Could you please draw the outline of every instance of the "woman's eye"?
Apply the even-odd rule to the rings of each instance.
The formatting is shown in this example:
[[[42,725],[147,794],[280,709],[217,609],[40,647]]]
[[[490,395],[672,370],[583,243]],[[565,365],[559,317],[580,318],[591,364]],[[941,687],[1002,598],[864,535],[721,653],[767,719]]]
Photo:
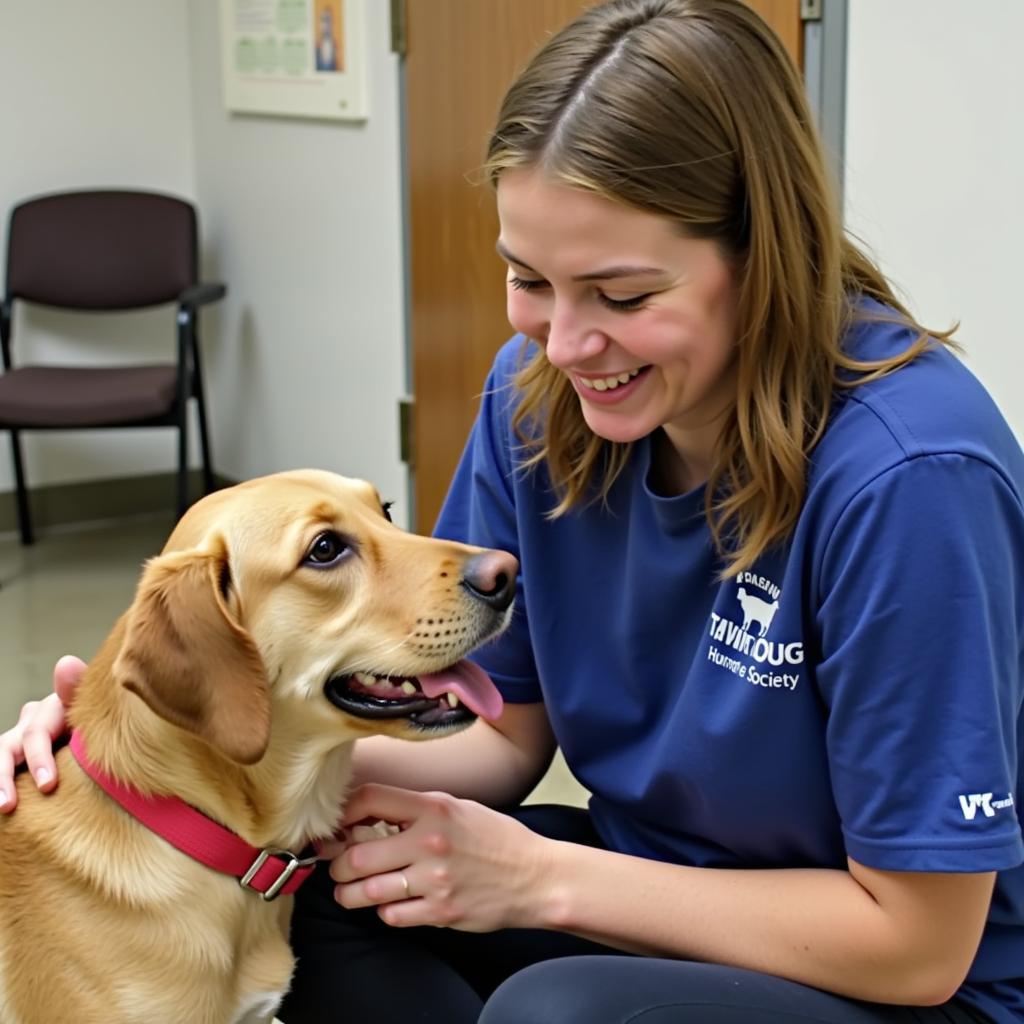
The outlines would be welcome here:
[[[315,538],[306,555],[303,563],[319,567],[326,567],[337,563],[350,549],[348,544],[337,534],[332,531],[326,531]]]
[[[626,312],[640,308],[650,298],[653,293],[646,293],[624,299],[613,299],[602,292],[598,292],[597,297],[604,306],[615,311]],[[527,279],[516,276],[512,276],[507,279],[513,289],[527,292],[531,292],[548,286],[548,281],[541,279]]]
[[[626,299],[614,299],[601,293],[600,298],[601,302],[609,308],[620,311],[628,311],[640,308],[651,296],[652,293],[647,293]]]
[[[543,280],[524,279],[517,276],[508,277],[508,282],[515,290],[530,291],[543,287],[548,283]]]

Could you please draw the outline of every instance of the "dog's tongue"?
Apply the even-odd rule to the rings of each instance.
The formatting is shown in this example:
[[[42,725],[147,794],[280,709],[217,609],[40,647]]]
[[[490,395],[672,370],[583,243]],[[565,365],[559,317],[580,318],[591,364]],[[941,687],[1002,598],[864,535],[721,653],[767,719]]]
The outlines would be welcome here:
[[[452,692],[472,711],[479,716],[491,721],[495,720],[500,716],[503,706],[503,699],[487,673],[476,664],[468,660],[463,660],[441,672],[418,676],[420,686],[426,696],[436,698],[447,692]]]

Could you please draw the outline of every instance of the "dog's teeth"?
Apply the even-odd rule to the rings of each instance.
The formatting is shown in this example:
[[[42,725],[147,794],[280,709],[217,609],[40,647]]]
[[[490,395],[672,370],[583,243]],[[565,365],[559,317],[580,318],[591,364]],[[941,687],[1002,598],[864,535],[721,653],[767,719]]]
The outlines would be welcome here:
[[[362,685],[368,686],[372,686],[376,685],[378,680],[374,676],[364,672],[355,672],[353,678]]]
[[[402,692],[408,695],[416,694],[417,688],[413,683],[406,681],[401,684],[401,688]]]
[[[450,708],[456,708],[459,703],[459,699],[454,693],[448,692],[446,694],[447,702]]]

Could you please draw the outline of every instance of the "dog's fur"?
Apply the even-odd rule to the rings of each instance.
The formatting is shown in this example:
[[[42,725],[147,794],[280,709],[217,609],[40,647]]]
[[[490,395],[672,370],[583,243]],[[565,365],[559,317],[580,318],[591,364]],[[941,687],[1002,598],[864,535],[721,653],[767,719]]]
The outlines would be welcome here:
[[[417,739],[432,734],[405,718],[366,719],[347,714],[325,699],[325,681],[356,672],[411,677],[446,668],[503,627],[510,611],[492,606],[462,580],[471,559],[498,558],[501,574],[517,571],[513,557],[404,533],[386,520],[379,495],[370,485],[317,470],[261,478],[208,496],[184,515],[160,556],[147,564],[134,601],[88,667],[69,715],[100,768],[144,793],[177,795],[257,846],[300,850],[308,841],[332,835],[339,817],[355,738],[380,733]],[[59,786],[50,797],[39,794],[25,774],[18,778],[19,808],[0,822],[0,1024],[151,1022],[238,1024],[269,1020],[288,986],[294,962],[286,940],[291,897],[267,903],[232,879],[193,862],[131,818],[88,778],[65,748],[58,754]],[[326,531],[334,531],[352,546],[334,567],[308,565],[310,544]]]

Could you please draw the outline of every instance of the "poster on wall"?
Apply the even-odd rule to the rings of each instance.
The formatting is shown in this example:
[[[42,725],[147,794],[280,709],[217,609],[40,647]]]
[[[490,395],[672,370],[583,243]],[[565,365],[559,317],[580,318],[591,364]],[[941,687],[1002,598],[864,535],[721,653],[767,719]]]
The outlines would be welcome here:
[[[222,56],[225,105],[229,111],[301,117],[360,120],[366,117],[364,0],[221,0]]]

